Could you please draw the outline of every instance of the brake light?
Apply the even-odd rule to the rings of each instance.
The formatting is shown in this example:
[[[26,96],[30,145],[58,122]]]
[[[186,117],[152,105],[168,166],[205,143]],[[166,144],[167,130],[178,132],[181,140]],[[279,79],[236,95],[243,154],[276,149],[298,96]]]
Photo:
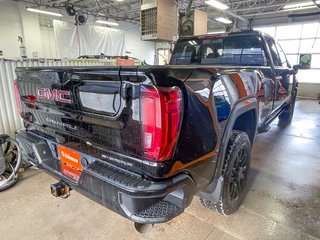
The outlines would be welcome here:
[[[160,162],[170,158],[172,154],[177,141],[182,118],[182,95],[181,91],[178,87],[166,88],[158,88],[146,86],[142,86],[141,93],[142,91],[142,105],[141,109],[142,123],[142,133],[144,156],[147,159]]]
[[[14,80],[14,89],[16,102],[18,110],[20,116],[22,117],[22,112],[20,98],[18,87],[17,82],[17,80]]]

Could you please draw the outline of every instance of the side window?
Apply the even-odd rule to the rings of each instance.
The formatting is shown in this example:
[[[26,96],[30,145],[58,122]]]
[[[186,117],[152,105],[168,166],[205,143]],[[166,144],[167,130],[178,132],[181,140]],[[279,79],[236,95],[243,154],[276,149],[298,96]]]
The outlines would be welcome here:
[[[275,66],[282,66],[280,58],[275,44],[274,40],[270,38],[265,38],[267,39],[267,43],[269,47],[272,59],[273,59],[273,62]]]
[[[205,57],[206,59],[209,55],[210,58],[211,54],[213,54],[213,51],[209,46],[206,50]]]
[[[191,63],[195,62],[196,53],[197,53],[196,49],[194,45],[189,45],[184,48],[183,56],[185,60],[189,63]]]
[[[286,67],[288,66],[288,62],[287,61],[286,56],[279,43],[278,42],[276,43],[279,54],[280,59],[281,63],[282,66]]]

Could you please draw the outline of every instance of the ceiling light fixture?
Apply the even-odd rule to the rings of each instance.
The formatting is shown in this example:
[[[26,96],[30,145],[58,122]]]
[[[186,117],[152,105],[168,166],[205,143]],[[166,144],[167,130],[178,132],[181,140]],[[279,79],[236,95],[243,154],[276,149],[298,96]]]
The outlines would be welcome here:
[[[312,6],[316,7],[314,2],[310,1],[311,2],[305,2],[297,3],[289,4],[285,5],[282,9],[294,9],[299,8],[310,7],[314,7]],[[316,4],[320,4],[320,1],[316,1]]]
[[[226,24],[230,24],[233,22],[231,20],[226,18],[220,17],[219,18],[215,18],[216,21]]]
[[[26,10],[31,12],[43,14],[55,16],[62,17],[63,15],[59,13],[56,13],[42,10],[38,9],[31,8],[27,8]]]
[[[318,7],[314,5],[315,6],[308,6],[296,8],[288,9],[282,9],[278,12],[290,12],[304,10],[316,8]]]
[[[210,1],[206,1],[205,3],[212,6],[213,7],[214,7],[220,10],[225,10],[229,8],[228,6],[216,0],[208,0]]]
[[[118,26],[119,24],[115,22],[106,21],[102,20],[97,20],[96,23],[104,24],[114,26]]]
[[[208,34],[222,34],[227,32],[225,31],[215,31],[211,32],[208,32]]]

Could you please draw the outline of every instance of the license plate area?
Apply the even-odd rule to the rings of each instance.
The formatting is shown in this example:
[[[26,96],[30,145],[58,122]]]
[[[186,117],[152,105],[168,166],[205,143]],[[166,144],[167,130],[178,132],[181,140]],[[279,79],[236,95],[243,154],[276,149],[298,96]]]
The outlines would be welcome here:
[[[58,150],[61,162],[61,170],[62,174],[72,179],[77,182],[79,179],[82,171],[81,158],[79,153],[73,150],[60,145],[59,144],[58,149]]]

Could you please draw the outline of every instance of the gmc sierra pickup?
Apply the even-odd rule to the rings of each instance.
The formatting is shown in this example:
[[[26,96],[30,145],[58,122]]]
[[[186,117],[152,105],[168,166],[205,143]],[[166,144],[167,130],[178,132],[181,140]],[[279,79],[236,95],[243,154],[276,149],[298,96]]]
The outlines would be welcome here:
[[[297,91],[297,83],[295,75],[299,66],[291,68],[281,47],[268,35],[255,31],[244,31],[226,34],[197,36],[180,38],[177,42],[168,66],[103,67],[43,67],[17,68],[15,86],[20,114],[24,121],[25,129],[18,132],[16,136],[22,150],[23,158],[60,180],[50,188],[55,196],[67,197],[71,188],[79,192],[139,225],[165,222],[181,214],[197,194],[203,205],[227,216],[238,209],[245,196],[250,164],[251,149],[256,132],[266,132],[274,119],[279,118],[279,125],[283,126],[291,122]]]

